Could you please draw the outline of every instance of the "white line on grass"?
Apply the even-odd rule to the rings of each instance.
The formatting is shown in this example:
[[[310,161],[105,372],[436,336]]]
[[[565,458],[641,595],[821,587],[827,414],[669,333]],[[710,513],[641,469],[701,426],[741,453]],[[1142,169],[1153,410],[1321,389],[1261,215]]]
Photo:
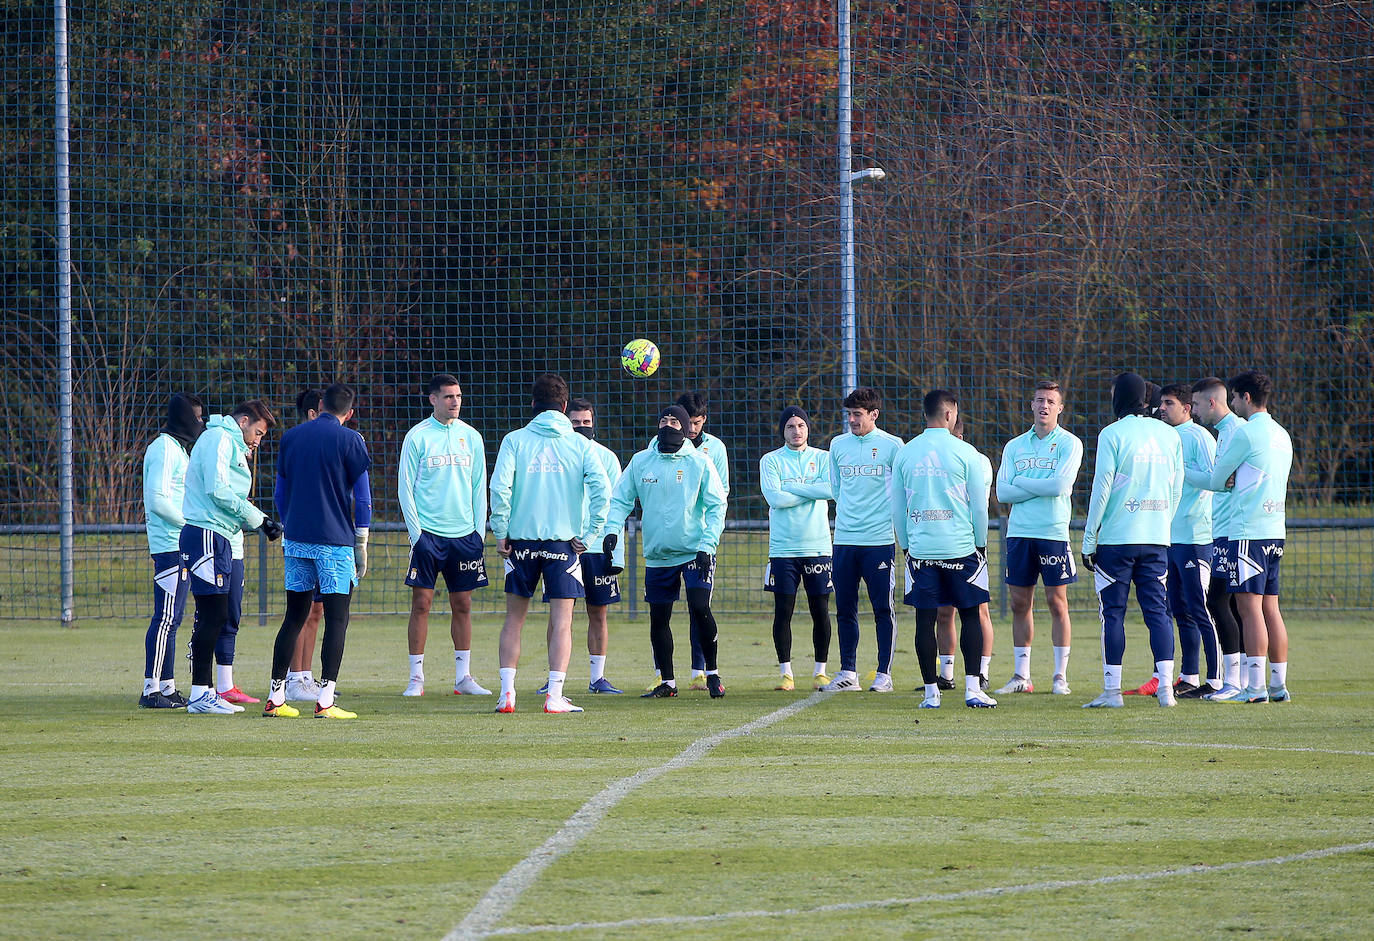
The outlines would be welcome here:
[[[716,746],[728,740],[749,735],[789,717],[833,695],[829,692],[817,692],[807,697],[743,725],[698,739],[667,762],[613,782],[591,798],[563,824],[555,834],[501,877],[462,921],[444,937],[444,941],[481,938],[500,933],[496,926],[523,894],[551,864],[574,848],[612,809],[634,790],[669,772],[681,769],[698,761]]]
[[[1086,739],[1059,739],[1027,738],[1026,742],[1036,744],[1071,745],[1110,745],[1115,746],[1126,744],[1155,747],[1185,748],[1233,750],[1290,752],[1363,757],[1374,757],[1374,751],[1330,749],[1304,746],[1292,746],[1257,744],[1202,742],[1163,741],[1136,739],[1114,739],[1108,740]]]
[[[607,922],[589,922],[559,925],[536,925],[501,928],[488,931],[487,936],[505,936],[584,931],[597,932],[640,927],[689,925],[755,918],[773,918],[859,911],[1048,891],[1147,881],[1184,875],[1207,874],[1311,860],[1374,849],[1374,841],[1307,851],[1291,855],[1210,865],[1197,865],[1140,873],[1127,873],[1080,880],[1058,880],[900,898],[836,903],[817,907],[776,910],[747,910],[704,915],[662,916]]]

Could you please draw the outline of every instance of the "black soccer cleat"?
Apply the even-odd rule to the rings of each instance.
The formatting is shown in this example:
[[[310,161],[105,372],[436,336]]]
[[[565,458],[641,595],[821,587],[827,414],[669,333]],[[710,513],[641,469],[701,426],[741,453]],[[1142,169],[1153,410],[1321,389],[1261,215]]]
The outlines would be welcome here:
[[[1175,695],[1177,699],[1200,699],[1205,695],[1217,691],[1205,682],[1198,686],[1193,686],[1191,683],[1181,682],[1174,686]]]
[[[979,684],[980,690],[985,691],[989,688],[989,679],[984,675],[979,674]]]
[[[718,674],[707,674],[707,687],[711,698],[722,698],[725,694],[723,683]]]
[[[940,675],[937,679],[937,688],[942,691],[954,690],[956,686],[955,681],[951,678],[946,678]],[[924,686],[917,688],[917,691],[924,691]]]
[[[168,694],[163,694],[166,699],[173,703],[175,708],[184,708],[188,705],[188,700],[180,690],[175,690]]]
[[[662,682],[651,690],[641,694],[641,698],[672,698],[677,697],[678,691],[676,687],[666,682]]]
[[[184,708],[184,706],[180,706],[174,701],[159,691],[154,692],[142,695],[138,702],[139,708],[152,709],[167,709]]]

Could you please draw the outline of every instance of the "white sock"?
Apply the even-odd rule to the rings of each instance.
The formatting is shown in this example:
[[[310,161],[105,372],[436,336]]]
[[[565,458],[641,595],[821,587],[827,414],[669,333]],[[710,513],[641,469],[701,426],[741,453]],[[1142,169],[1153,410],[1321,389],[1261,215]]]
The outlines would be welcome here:
[[[274,679],[270,681],[269,702],[279,706],[285,703],[285,689],[286,681]]]
[[[300,682],[303,678],[304,674],[300,671],[288,671],[286,679],[287,682]]]
[[[966,694],[966,698],[976,698],[981,691],[981,678],[977,675],[966,674],[965,678]]]
[[[1269,665],[1270,678],[1269,683],[1270,687],[1279,688],[1286,687],[1286,678],[1287,662],[1273,662],[1271,661]]]
[[[719,669],[714,669],[712,670],[706,670],[703,675],[707,676],[714,675],[719,675]]]
[[[454,650],[455,666],[455,686],[465,678],[470,674],[470,650]]]
[[[330,681],[322,684],[321,688],[321,692],[317,701],[317,705],[322,709],[327,709],[334,705],[336,685],[336,681]]]
[[[814,661],[814,676],[819,676],[826,673],[826,662],[822,661]]]
[[[1239,672],[1238,674],[1237,685],[1243,689],[1247,686],[1249,673],[1249,656],[1242,652],[1240,655]]]
[[[170,695],[176,692],[176,684],[174,679],[169,679],[160,682],[161,692],[165,695]]]
[[[938,661],[938,675],[942,678],[952,681],[954,674],[954,658],[951,654],[950,656],[939,656]]]
[[[857,675],[856,671],[846,670],[841,670],[839,675],[851,680],[857,680]]]
[[[1180,680],[1190,684],[1195,687],[1200,686],[1201,682],[1200,674],[1180,674]]]
[[[217,692],[223,693],[233,688],[234,686],[232,665],[228,665],[216,664],[215,670],[216,676],[216,686]]]
[[[1070,646],[1053,646],[1055,666],[1053,675],[1067,677],[1067,665],[1070,653]]]
[[[1103,684],[1104,691],[1120,691],[1121,685],[1122,667],[1120,664],[1116,665],[1103,665],[1103,675],[1104,679]]]
[[[699,670],[691,670],[691,677],[694,679],[699,676],[703,676],[706,675],[705,671]]]
[[[677,688],[677,684],[675,679],[671,679],[661,682],[666,682],[670,687],[675,689]],[[661,673],[655,675],[658,675],[661,679]]]
[[[1156,675],[1161,686],[1171,686],[1173,682],[1173,672],[1175,665],[1175,660],[1162,660],[1156,662]]]
[[[926,699],[939,699],[940,696],[938,684],[924,684],[924,694]]]
[[[980,658],[980,673],[983,677],[988,675],[991,658],[990,656],[984,656]]]
[[[603,678],[604,678],[606,657],[605,655],[589,655],[589,662],[590,670],[589,683],[594,683]]]
[[[514,693],[514,684],[516,673],[516,668],[503,668],[499,669],[501,695],[503,696],[508,693]]]
[[[1250,657],[1248,665],[1248,686],[1253,689],[1263,688],[1266,683],[1266,657]]]
[[[1240,680],[1241,654],[1223,654],[1223,685],[1240,686]]]
[[[792,674],[792,665],[790,661],[779,663],[779,669],[781,677],[786,677]]]
[[[547,694],[549,698],[558,699],[562,698],[566,676],[566,672],[550,670],[548,674],[548,692]]]
[[[192,702],[210,692],[210,687],[192,684],[189,699]]]
[[[158,690],[159,688],[158,682],[151,677],[145,677],[143,688],[143,695],[148,695]]]
[[[1030,662],[1031,646],[1014,646],[1014,674],[1024,679],[1030,679]]]
[[[423,654],[409,656],[409,673],[410,677],[423,680],[424,676],[424,670],[423,666],[424,658]]]

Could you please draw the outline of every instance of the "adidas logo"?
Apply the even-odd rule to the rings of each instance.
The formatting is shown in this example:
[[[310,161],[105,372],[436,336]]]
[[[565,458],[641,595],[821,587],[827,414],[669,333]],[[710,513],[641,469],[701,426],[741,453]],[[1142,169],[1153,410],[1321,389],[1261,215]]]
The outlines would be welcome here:
[[[884,561],[878,567],[879,571],[888,569],[888,563]]]
[[[1196,567],[1194,561],[1188,561],[1184,568],[1187,569],[1193,569]]]

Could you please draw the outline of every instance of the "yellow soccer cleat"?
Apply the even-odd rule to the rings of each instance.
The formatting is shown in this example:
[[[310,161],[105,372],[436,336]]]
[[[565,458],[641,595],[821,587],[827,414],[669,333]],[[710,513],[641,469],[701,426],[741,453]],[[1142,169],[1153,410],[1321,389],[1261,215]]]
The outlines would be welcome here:
[[[778,685],[773,688],[777,691],[792,691],[796,688],[793,675],[789,673],[783,675]]]
[[[336,704],[330,706],[326,708],[321,708],[317,702],[314,717],[317,718],[340,719],[356,719],[358,714],[342,709]]]
[[[262,714],[265,717],[297,718],[300,715],[299,710],[285,703],[279,705],[272,703],[269,698],[265,703]]]
[[[831,677],[825,673],[819,673],[814,676],[814,689],[820,690],[831,683]]]
[[[688,688],[690,690],[702,691],[707,690],[707,678],[705,672],[697,672],[692,675]]]
[[[647,692],[651,692],[658,688],[663,682],[661,675],[656,673],[650,682],[646,685],[645,690]]]

